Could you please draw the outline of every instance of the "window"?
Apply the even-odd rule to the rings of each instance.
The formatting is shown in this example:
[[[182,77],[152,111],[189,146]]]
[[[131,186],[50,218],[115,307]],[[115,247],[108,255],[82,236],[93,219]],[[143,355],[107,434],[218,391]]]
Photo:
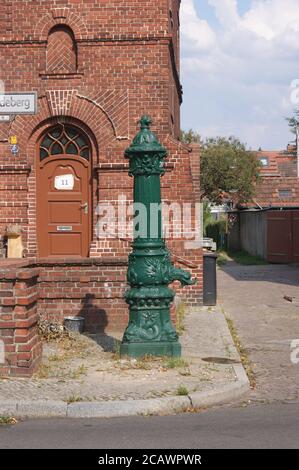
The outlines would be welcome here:
[[[278,191],[279,195],[280,198],[283,199],[291,199],[292,197],[292,190],[290,189],[283,189]]]
[[[260,157],[259,159],[263,167],[268,167],[269,165],[269,161],[267,157]]]
[[[81,133],[80,131],[75,128],[68,126],[60,126],[52,129],[44,136],[41,142],[40,147],[40,159],[42,160],[50,156],[61,155],[65,154],[66,155],[80,156],[88,160],[90,156],[90,151],[88,143],[85,137]]]

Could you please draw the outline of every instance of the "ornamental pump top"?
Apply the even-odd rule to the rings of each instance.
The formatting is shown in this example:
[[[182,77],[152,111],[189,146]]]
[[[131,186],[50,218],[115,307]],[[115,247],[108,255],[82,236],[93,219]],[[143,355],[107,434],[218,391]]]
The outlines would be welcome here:
[[[167,286],[177,279],[183,285],[190,285],[195,284],[189,272],[175,267],[171,261],[170,253],[162,236],[163,231],[161,210],[155,212],[154,217],[151,208],[153,204],[161,208],[161,189],[160,178],[165,172],[165,159],[167,155],[166,149],[161,145],[156,136],[150,129],[151,119],[147,116],[143,116],[140,121],[140,130],[134,139],[131,145],[125,152],[125,157],[129,159],[129,174],[134,177],[134,204],[135,214],[133,251],[129,256],[129,261],[127,278],[130,288],[125,295],[125,299],[130,309],[129,324],[124,334],[120,354],[135,357],[147,355],[160,356],[181,356],[181,347],[178,337],[170,318],[170,308],[175,296],[174,291]],[[155,226],[155,237],[152,236],[153,223]]]

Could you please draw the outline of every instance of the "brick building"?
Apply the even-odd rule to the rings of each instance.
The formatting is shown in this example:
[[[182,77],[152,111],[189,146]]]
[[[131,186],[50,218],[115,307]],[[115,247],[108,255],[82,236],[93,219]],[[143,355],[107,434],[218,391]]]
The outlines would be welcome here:
[[[299,171],[297,156],[297,146],[288,145],[287,149],[282,151],[257,151],[257,157],[261,163],[260,179],[257,184],[255,197],[249,202],[243,205],[240,211],[231,212],[229,220],[233,221],[230,227],[228,241],[230,249],[238,250],[243,249],[253,255],[257,255],[273,263],[298,263],[299,259]]]
[[[257,157],[262,164],[261,171],[261,178],[257,185],[255,199],[249,203],[245,207],[268,208],[299,207],[299,181],[297,157],[297,147],[289,144],[286,150],[276,151],[257,151]]]
[[[9,122],[0,122],[0,229],[3,237],[12,226],[21,230],[23,259],[12,267],[10,259],[1,259],[2,305],[8,304],[5,311],[8,316],[18,307],[18,297],[13,290],[26,271],[37,299],[36,313],[61,321],[65,315],[81,313],[86,317],[87,328],[94,331],[121,329],[127,324],[128,315],[123,293],[126,287],[127,255],[131,249],[129,237],[99,238],[96,231],[97,219],[96,210],[98,203],[117,201],[122,194],[131,202],[133,182],[128,175],[128,165],[123,153],[136,133],[138,120],[145,112],[153,118],[153,129],[169,151],[167,170],[162,182],[162,194],[165,201],[194,203],[199,201],[199,149],[187,147],[179,142],[181,90],[179,74],[179,14],[180,0],[83,0],[40,0],[36,1],[2,0],[0,6],[0,76],[7,92],[38,91],[38,111],[36,115],[18,115]],[[202,294],[202,249],[188,249],[183,232],[181,239],[168,240],[176,263],[191,270],[199,281],[197,285],[178,292],[188,305],[200,304]],[[17,137],[19,148],[18,155],[12,155],[9,140],[12,135]],[[63,177],[71,187],[69,191],[63,191]]]

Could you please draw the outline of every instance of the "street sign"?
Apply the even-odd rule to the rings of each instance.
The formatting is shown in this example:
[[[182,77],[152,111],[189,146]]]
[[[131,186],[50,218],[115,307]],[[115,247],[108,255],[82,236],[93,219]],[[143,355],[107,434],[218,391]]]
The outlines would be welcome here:
[[[10,115],[1,115],[0,113],[0,122],[9,122],[10,120]]]
[[[18,143],[17,138],[17,136],[13,135],[11,137],[10,135],[9,142],[10,140],[10,145],[16,145]]]
[[[25,115],[36,114],[37,112],[37,92],[20,92],[10,93],[4,92],[6,93],[0,93],[0,115],[16,115],[21,114]]]
[[[11,147],[11,152],[15,157],[19,152],[19,148],[17,144],[13,144]]]

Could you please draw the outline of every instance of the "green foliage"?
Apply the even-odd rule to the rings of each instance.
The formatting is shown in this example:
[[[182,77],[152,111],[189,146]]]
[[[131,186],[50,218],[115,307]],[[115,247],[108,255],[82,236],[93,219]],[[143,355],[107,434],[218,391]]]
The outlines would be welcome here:
[[[67,403],[69,404],[74,403],[86,401],[81,396],[72,394],[72,395],[69,396],[66,400]]]
[[[298,145],[297,139],[297,135],[299,128],[299,110],[295,110],[297,111],[294,111],[294,116],[290,118],[286,118],[287,121],[289,125],[291,132],[296,135],[295,144],[295,145],[291,147],[291,150],[288,150],[288,153],[294,156],[297,156],[297,143]]]
[[[236,262],[239,264],[244,265],[264,265],[269,263],[259,256],[254,256],[243,250],[244,251],[233,252],[229,252],[229,256]]]
[[[190,393],[189,392],[186,386],[182,385],[180,385],[177,390],[177,395],[180,396],[186,396]]]
[[[221,267],[226,265],[228,263],[229,259],[228,255],[225,252],[221,251],[218,254],[217,262],[217,266]]]
[[[9,416],[0,416],[0,425],[12,425],[17,424],[17,420],[13,417]]]
[[[182,358],[167,358],[165,362],[165,368],[168,369],[185,368],[189,365],[187,361]]]
[[[205,238],[207,235],[207,231],[206,233],[207,226],[208,226],[215,221],[211,212],[210,205],[208,202],[204,202],[203,205],[203,231]]]
[[[199,134],[191,129],[188,131],[181,131],[180,140],[184,143],[188,144],[195,143],[201,143],[201,138]]]
[[[206,237],[211,238],[217,243],[217,247],[225,248],[226,243],[227,223],[225,219],[222,219],[217,221],[213,221],[206,226]]]
[[[239,264],[244,266],[255,265],[264,265],[269,263],[265,260],[259,256],[255,256],[250,254],[245,250],[239,251],[234,251],[218,250],[218,257],[217,262],[218,266],[223,266],[229,261],[234,261]]]
[[[292,133],[296,134],[297,129],[299,126],[299,110],[295,110],[294,112],[294,116],[290,118],[286,118],[286,119],[288,123]]]
[[[186,307],[184,303],[185,302],[180,302],[178,306],[176,308],[176,330],[178,335],[181,336],[184,332],[185,330],[184,321],[186,314]]]
[[[253,152],[247,150],[245,145],[237,139],[233,137],[228,138],[220,137],[207,139],[202,145],[201,150],[201,192],[204,199],[216,204],[221,204],[226,200],[232,201],[236,204],[245,202],[251,200],[254,195],[255,189],[255,183],[259,176],[260,163]]]
[[[256,381],[255,374],[253,369],[253,365],[250,360],[247,351],[243,346],[241,342],[236,329],[232,320],[225,315],[232,338],[239,353],[243,366],[245,369],[250,382],[251,387],[253,390],[256,386]]]

